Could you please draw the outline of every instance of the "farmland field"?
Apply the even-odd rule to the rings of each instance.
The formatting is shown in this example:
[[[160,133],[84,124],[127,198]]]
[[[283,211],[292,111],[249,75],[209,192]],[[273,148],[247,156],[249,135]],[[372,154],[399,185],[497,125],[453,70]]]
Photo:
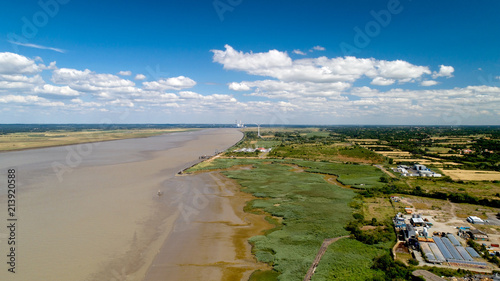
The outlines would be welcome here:
[[[456,180],[469,181],[500,181],[500,172],[491,171],[469,170],[462,170],[456,169],[458,170],[442,170],[444,174],[449,175],[452,179]]]

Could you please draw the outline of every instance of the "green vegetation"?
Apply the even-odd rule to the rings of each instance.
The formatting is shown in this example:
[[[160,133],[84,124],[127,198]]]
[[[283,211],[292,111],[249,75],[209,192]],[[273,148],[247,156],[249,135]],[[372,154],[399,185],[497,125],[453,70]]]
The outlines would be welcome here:
[[[384,273],[372,268],[375,258],[387,252],[386,249],[364,244],[356,240],[350,239],[342,239],[329,246],[327,251],[323,257],[313,276],[312,281],[327,280],[356,280],[363,281],[378,277],[383,277]]]
[[[258,137],[255,131],[245,131],[244,139],[230,149],[225,156],[244,157],[254,157],[259,156],[257,152],[248,153],[232,151],[243,148],[255,148],[259,147],[272,148],[272,150],[267,157],[281,159],[286,158],[312,160],[319,160],[330,161],[334,160],[342,162],[373,163],[381,163],[385,161],[385,157],[357,145],[353,146],[345,141],[341,136],[316,129],[309,128],[305,129],[280,129],[261,131],[262,138]]]
[[[299,161],[290,160],[289,162],[302,167],[307,168],[306,172],[329,174],[338,176],[337,180],[345,185],[349,185],[354,188],[366,189],[386,186],[385,183],[380,183],[380,177],[385,175],[381,170],[375,167],[366,165],[347,164],[326,162],[306,161],[297,160]]]
[[[356,194],[352,190],[344,189],[326,182],[321,174],[291,171],[290,167],[277,162],[254,164],[254,170],[234,170],[222,172],[227,176],[237,180],[242,187],[243,191],[248,192],[259,198],[249,202],[248,209],[260,209],[273,216],[283,217],[281,228],[250,239],[253,246],[253,251],[259,261],[270,263],[276,271],[280,273],[279,280],[301,280],[307,271],[324,239],[336,237],[349,234],[343,226],[352,219],[352,210],[348,204]],[[380,253],[380,248],[389,249],[392,243],[371,246],[357,242],[350,242],[350,246],[355,244],[358,249],[353,249],[349,247],[341,247],[330,255],[323,257],[322,263],[331,264],[338,264],[338,257],[342,255],[342,263],[351,264],[361,259],[365,261],[365,265],[357,268],[355,275],[343,276],[347,280],[351,277],[358,278],[349,280],[366,280],[365,277],[374,275],[374,271],[370,268],[372,259]],[[296,161],[292,163],[302,166],[312,165],[306,161]],[[329,277],[322,279],[316,276],[314,280],[333,280]],[[317,172],[322,172],[321,167],[316,167]],[[356,167],[360,165],[346,165],[350,167]],[[328,171],[332,171],[330,166]]]
[[[470,239],[467,242],[468,245],[473,248],[484,258],[490,262],[495,264],[498,266],[500,266],[500,258],[496,255],[491,255],[485,245],[481,245],[475,242],[474,240]]]
[[[253,253],[259,261],[268,263],[274,268],[269,271],[256,271],[249,280],[302,280],[311,264],[324,239],[350,234],[349,239],[340,239],[328,247],[311,280],[424,280],[412,275],[416,261],[410,256],[404,260],[409,262],[410,266],[393,260],[389,253],[396,239],[391,219],[400,206],[396,206],[387,198],[391,195],[398,194],[429,198],[494,207],[500,207],[500,187],[497,182],[453,181],[450,177],[432,178],[414,178],[392,177],[371,164],[379,163],[387,169],[396,159],[376,153],[390,152],[406,157],[427,157],[433,161],[450,161],[447,157],[457,156],[461,149],[474,149],[489,154],[475,162],[455,161],[470,167],[493,170],[499,163],[493,161],[498,153],[496,141],[500,134],[498,128],[462,128],[456,129],[433,127],[326,127],[321,129],[305,128],[294,128],[261,130],[262,139],[253,131],[245,131],[245,137],[232,149],[262,147],[273,148],[269,154],[230,152],[219,158],[205,162],[188,170],[189,172],[218,169],[228,177],[236,180],[244,190],[257,198],[245,205],[245,212],[269,214],[268,221],[276,227],[250,239]],[[464,276],[468,272],[431,267],[426,269],[439,275],[454,276]],[[460,159],[474,159],[464,155]],[[498,257],[489,257],[494,263]],[[482,161],[483,165],[475,165]]]
[[[473,275],[473,272],[467,270],[461,269],[460,268],[456,270],[454,269],[438,267],[425,266],[417,268],[420,269],[426,270],[439,276],[456,277],[464,277],[468,275]]]
[[[346,230],[350,231],[355,239],[366,244],[371,245],[389,242],[389,246],[397,239],[393,230],[393,226],[391,221],[387,220],[380,224],[374,217],[371,221],[365,221],[363,215],[357,213],[355,214],[359,216],[355,216],[356,220],[349,222],[347,226],[346,225]],[[362,231],[362,228],[368,226],[368,229]]]
[[[388,184],[382,187],[375,187],[370,189],[366,189],[362,192],[360,194],[366,197],[375,197],[383,195],[398,194],[402,194],[446,200],[456,203],[466,203],[497,208],[500,208],[500,199],[485,197],[479,197],[475,195],[467,193],[465,189],[458,192],[452,190],[432,188],[433,189],[425,190],[420,186],[416,186],[413,188],[402,182],[397,179],[390,179]],[[438,179],[433,182],[446,181],[446,179]]]
[[[189,173],[201,171],[228,169],[234,166],[247,166],[262,163],[263,160],[253,159],[245,159],[233,158],[235,159],[227,158],[218,158],[210,161],[203,162],[192,167],[185,171]]]
[[[500,127],[496,126],[475,126],[453,127],[422,126],[418,127],[406,126],[359,126],[355,127],[330,127],[323,130],[349,138],[358,144],[367,145],[372,145],[371,149],[375,151],[387,151],[389,150],[410,152],[416,158],[427,156],[443,163],[450,162],[460,163],[462,168],[469,169],[500,171]]]
[[[378,271],[384,275],[383,279],[377,276],[376,276],[371,280],[416,280],[414,281],[421,280],[426,280],[421,277],[416,277],[411,274],[413,270],[406,267],[402,262],[393,260],[389,253],[380,256],[375,259],[372,268]]]
[[[325,181],[324,175],[329,174],[336,175],[348,181],[357,182],[363,181],[368,186],[380,186],[379,178],[384,174],[378,169],[365,165],[348,164],[295,160],[287,160],[218,158],[201,167],[196,166],[189,171],[216,169],[229,169],[221,172],[228,177],[237,180],[244,191],[252,194],[258,198],[250,202],[245,208],[246,212],[261,210],[271,215],[270,220],[277,225],[278,221],[272,217],[282,217],[281,225],[268,231],[264,235],[252,237],[249,242],[253,245],[253,252],[258,260],[272,265],[274,270],[254,273],[251,280],[301,280],[311,264],[324,239],[338,237],[350,233],[345,227],[347,223],[353,220],[353,209],[348,205],[357,194],[352,190],[339,187]],[[376,270],[372,269],[373,259],[389,249],[393,244],[394,236],[388,227],[382,230],[386,238],[380,243],[364,243],[349,239],[341,239],[331,246],[322,260],[313,280],[330,280],[340,272],[338,280],[365,280],[378,274]],[[303,172],[294,171],[290,164],[305,168]],[[253,168],[237,169],[230,169],[234,166],[250,166]],[[376,235],[376,230],[361,232],[367,235]],[[345,266],[355,263],[361,265],[354,269]]]
[[[312,144],[303,144],[299,143],[295,144],[282,144],[274,149],[269,153],[269,157],[282,158],[290,158],[310,160],[335,160],[345,162],[376,163],[381,163],[385,160],[382,156],[364,148],[357,146],[347,146],[344,144],[331,144],[323,140]]]
[[[455,182],[446,178],[436,179],[416,177],[414,178],[406,179],[412,186],[420,186],[423,192],[427,193],[431,193],[439,191],[443,192],[452,193],[467,193],[476,197],[480,199],[486,198],[490,198],[500,199],[500,186],[498,182],[482,181]]]
[[[254,272],[253,272],[249,279],[249,281],[275,281],[279,275],[279,273],[275,271],[271,270],[267,271],[258,270]]]

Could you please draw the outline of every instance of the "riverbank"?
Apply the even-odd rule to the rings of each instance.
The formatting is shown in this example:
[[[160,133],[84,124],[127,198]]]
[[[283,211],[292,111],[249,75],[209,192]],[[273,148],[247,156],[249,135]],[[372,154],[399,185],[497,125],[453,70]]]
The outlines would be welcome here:
[[[240,192],[238,184],[216,172],[210,172],[193,175],[180,176],[182,184],[179,188],[184,191],[183,197],[191,199],[188,205],[178,205],[180,214],[173,226],[173,230],[168,236],[147,273],[145,280],[150,281],[165,280],[166,275],[171,280],[248,280],[252,272],[259,269],[264,270],[271,268],[265,263],[257,263],[252,254],[248,239],[253,236],[262,234],[264,230],[274,227],[265,220],[265,216],[246,213],[242,210],[246,203],[254,198],[249,193]],[[182,202],[187,202],[183,199],[176,198]]]

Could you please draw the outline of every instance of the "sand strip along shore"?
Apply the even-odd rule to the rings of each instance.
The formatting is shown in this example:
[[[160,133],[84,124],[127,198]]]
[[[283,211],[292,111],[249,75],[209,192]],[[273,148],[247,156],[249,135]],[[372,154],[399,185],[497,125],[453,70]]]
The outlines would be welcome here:
[[[253,236],[263,234],[264,230],[272,228],[263,215],[250,214],[242,211],[246,202],[254,198],[251,195],[240,191],[238,185],[232,180],[228,179],[217,172],[211,172],[193,175],[182,176],[180,188],[183,192],[182,196],[188,200],[173,198],[180,201],[190,203],[181,212],[174,225],[174,229],[168,236],[155,259],[146,276],[145,281],[176,280],[248,280],[252,272],[258,269],[269,270],[268,264],[258,263],[252,255],[248,239]]]
[[[6,170],[10,167],[16,168],[17,184],[16,274],[9,273],[6,265],[0,270],[0,280],[143,280],[153,260],[157,261],[159,251],[180,232],[183,215],[179,204],[200,209],[200,213],[210,217],[215,208],[193,205],[191,196],[184,196],[186,185],[202,189],[216,181],[209,176],[200,176],[203,179],[173,176],[180,170],[198,161],[200,155],[212,154],[215,149],[222,150],[237,142],[243,135],[235,129],[210,129],[194,132],[176,133],[150,138],[113,141],[83,148],[78,146],[62,147],[3,153],[0,162],[0,180],[6,180]],[[5,265],[6,260],[8,230],[0,227],[0,261]],[[5,222],[7,218],[7,201],[5,189],[0,189],[0,220]],[[71,167],[59,178],[53,168],[54,162]],[[80,152],[80,161],[72,160],[68,155],[75,152]],[[207,206],[211,206],[214,197],[207,197]],[[157,197],[158,188],[165,193]],[[230,209],[228,203],[221,210]]]

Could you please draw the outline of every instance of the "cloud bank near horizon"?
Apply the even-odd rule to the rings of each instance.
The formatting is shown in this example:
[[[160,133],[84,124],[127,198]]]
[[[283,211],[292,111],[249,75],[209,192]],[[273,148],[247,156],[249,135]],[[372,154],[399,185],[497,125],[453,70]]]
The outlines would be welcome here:
[[[159,77],[149,81],[143,74],[130,71],[116,70],[117,74],[100,73],[87,69],[58,68],[55,61],[46,66],[40,58],[30,58],[17,54],[6,52],[0,53],[0,114],[20,114],[27,111],[36,112],[50,120],[57,120],[63,116],[79,116],[82,120],[93,114],[102,118],[125,112],[141,120],[164,123],[177,122],[188,117],[201,123],[229,123],[242,117],[264,123],[303,123],[330,124],[345,123],[352,119],[367,123],[371,120],[384,120],[397,125],[405,115],[405,122],[445,124],[459,123],[466,124],[481,123],[485,118],[498,121],[500,113],[500,88],[495,86],[479,85],[447,89],[436,87],[443,81],[454,77],[455,67],[444,65],[432,66],[416,65],[403,60],[386,61],[374,58],[338,57],[291,58],[286,51],[272,50],[257,53],[240,51],[227,44],[223,50],[212,50],[214,63],[220,64],[226,71],[241,72],[249,78],[242,81],[227,81],[227,90],[222,93],[196,89],[201,83],[187,73],[181,76]],[[294,49],[293,53],[301,55],[306,53]],[[313,50],[322,51],[324,47],[316,46]]]

